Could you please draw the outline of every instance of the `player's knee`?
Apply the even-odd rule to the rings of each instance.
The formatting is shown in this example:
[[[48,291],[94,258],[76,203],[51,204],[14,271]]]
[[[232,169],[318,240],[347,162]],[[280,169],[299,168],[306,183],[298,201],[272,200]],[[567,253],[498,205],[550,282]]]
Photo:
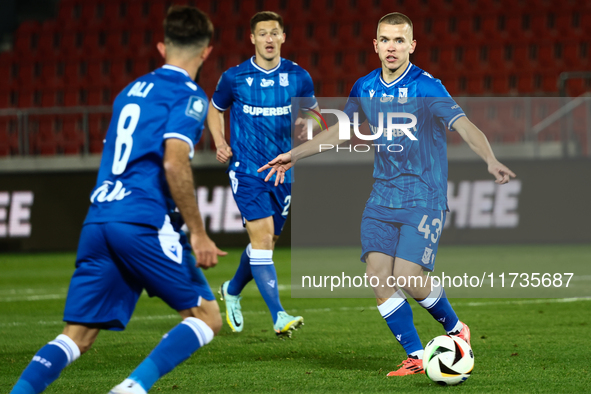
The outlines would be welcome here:
[[[223,325],[222,319],[216,301],[204,303],[201,307],[191,308],[189,313],[180,313],[185,318],[192,317],[196,318],[200,320],[204,323],[213,331],[214,335],[218,333],[221,329]]]
[[[385,270],[381,267],[368,265],[366,268],[366,274],[370,281],[371,282],[373,277],[377,278],[381,281],[379,282],[386,281],[382,278],[386,278],[390,275],[389,274],[388,270]]]
[[[267,250],[271,250],[273,249],[274,241],[274,237],[272,233],[264,233],[260,234],[257,234],[251,241],[252,249]]]
[[[413,298],[424,298],[424,292],[429,289],[427,281],[425,280],[426,278],[421,275],[402,275],[396,277],[396,284],[405,291]]]

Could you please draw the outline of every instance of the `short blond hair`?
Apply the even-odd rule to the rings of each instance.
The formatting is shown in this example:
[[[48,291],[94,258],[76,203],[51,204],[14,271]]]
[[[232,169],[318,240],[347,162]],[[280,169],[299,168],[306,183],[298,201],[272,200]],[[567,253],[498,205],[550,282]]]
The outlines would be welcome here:
[[[394,13],[390,13],[384,16],[379,20],[377,29],[379,29],[379,25],[383,23],[391,25],[407,24],[410,28],[411,34],[411,40],[413,37],[413,24],[410,18],[401,13],[395,12]],[[377,36],[377,30],[376,33]]]

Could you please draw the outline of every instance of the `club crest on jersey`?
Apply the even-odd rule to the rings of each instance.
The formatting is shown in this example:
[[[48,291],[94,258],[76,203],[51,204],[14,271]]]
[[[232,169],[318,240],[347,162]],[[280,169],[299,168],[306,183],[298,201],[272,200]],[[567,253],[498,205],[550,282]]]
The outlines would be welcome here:
[[[251,77],[247,77],[246,79],[246,83],[247,82],[249,86],[252,86],[253,80],[253,78]]]
[[[403,104],[407,102],[408,96],[408,88],[399,88],[399,94],[398,103]]]
[[[202,120],[206,112],[205,110],[207,106],[207,104],[203,98],[198,96],[191,96],[188,103],[185,114],[188,116],[200,121]]]
[[[280,86],[287,87],[285,86],[289,86],[289,84],[288,73],[280,73],[279,76],[279,80]]]
[[[260,84],[261,87],[267,87],[272,86],[274,85],[274,81],[270,79],[268,80],[263,78]]]
[[[422,257],[422,262],[425,264],[429,264],[432,254],[433,250],[431,248],[427,247],[425,247],[424,253]]]

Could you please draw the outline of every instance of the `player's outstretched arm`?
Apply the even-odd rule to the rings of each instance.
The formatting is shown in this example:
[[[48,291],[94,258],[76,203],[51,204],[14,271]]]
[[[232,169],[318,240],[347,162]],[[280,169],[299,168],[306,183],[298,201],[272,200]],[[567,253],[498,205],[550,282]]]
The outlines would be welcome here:
[[[225,130],[224,113],[217,109],[210,101],[207,118],[208,126],[216,147],[216,159],[222,163],[226,163],[233,155],[232,151],[225,139]]]
[[[461,117],[453,123],[453,127],[469,145],[472,150],[476,153],[487,163],[489,172],[496,178],[495,182],[499,184],[504,184],[510,181],[510,177],[514,178],[517,176],[510,169],[497,160],[487,139],[480,129],[473,124],[467,117]]]
[[[208,236],[205,229],[198,207],[194,192],[194,183],[189,159],[190,147],[186,142],[179,139],[170,138],[165,141],[164,167],[167,181],[172,196],[190,232],[191,240],[191,245],[196,256],[197,263],[198,267],[207,268],[217,265],[218,257],[228,254],[220,250]]]
[[[272,170],[266,176],[265,181],[269,181],[273,174],[277,173],[275,184],[276,187],[279,183],[284,183],[285,172],[289,170],[299,160],[326,151],[330,150],[344,141],[339,139],[339,128],[337,123],[317,135],[312,139],[300,145],[289,152],[281,154],[267,164],[258,169],[259,173],[268,169]],[[331,149],[321,148],[331,146]]]

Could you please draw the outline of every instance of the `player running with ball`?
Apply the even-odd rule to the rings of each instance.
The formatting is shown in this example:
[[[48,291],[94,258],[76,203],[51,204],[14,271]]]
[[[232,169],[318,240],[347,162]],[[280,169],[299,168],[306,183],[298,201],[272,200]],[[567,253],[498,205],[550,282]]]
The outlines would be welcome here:
[[[394,335],[408,355],[398,370],[390,372],[387,376],[399,376],[424,373],[422,366],[423,347],[413,322],[412,311],[404,292],[413,298],[439,322],[449,335],[457,335],[470,343],[470,329],[460,321],[450,304],[442,286],[431,287],[431,278],[424,275],[424,271],[432,271],[447,210],[447,173],[446,128],[457,131],[469,145],[488,165],[488,170],[501,185],[516,175],[496,159],[485,136],[466,116],[439,81],[410,62],[408,57],[416,48],[411,20],[403,14],[391,13],[379,20],[374,48],[383,65],[357,81],[353,87],[344,110],[351,120],[358,112],[360,124],[367,119],[373,131],[378,129],[383,120],[378,118],[388,112],[405,112],[404,108],[413,108],[418,117],[413,140],[406,135],[399,136],[397,142],[404,148],[399,152],[391,153],[386,149],[376,150],[374,169],[375,182],[363,214],[361,224],[362,261],[367,262],[366,275],[380,278],[379,284],[373,288],[377,301],[378,309]],[[271,169],[266,179],[277,173],[275,184],[282,183],[287,172],[298,160],[318,153],[320,144],[337,146],[340,142],[338,123],[288,153],[281,154],[258,171]],[[401,288],[388,286],[389,276],[396,277],[396,283],[407,285]],[[386,145],[390,143],[385,133],[374,142]],[[421,276],[423,280],[409,280]]]

